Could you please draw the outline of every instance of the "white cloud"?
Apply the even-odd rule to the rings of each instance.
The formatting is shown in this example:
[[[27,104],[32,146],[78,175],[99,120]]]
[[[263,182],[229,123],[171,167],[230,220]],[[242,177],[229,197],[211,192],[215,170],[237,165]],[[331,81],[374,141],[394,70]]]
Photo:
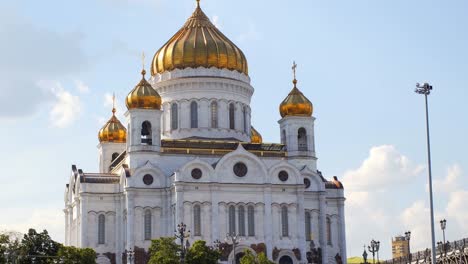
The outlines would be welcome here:
[[[449,201],[446,210],[447,215],[451,218],[455,220],[461,230],[460,234],[468,232],[468,209],[467,211],[468,203],[468,190],[459,190],[461,191],[456,191],[450,194]]]
[[[258,32],[254,23],[250,23],[249,22],[247,31],[246,31],[242,33],[237,37],[237,41],[241,43],[249,41],[258,40],[261,38],[261,34]]]
[[[216,28],[220,29],[222,28],[221,24],[219,20],[219,16],[217,15],[213,15],[211,20],[213,24],[214,24]]]
[[[425,248],[429,245],[431,240],[430,219],[430,213],[429,208],[426,207],[424,201],[420,200],[415,202],[409,207],[404,210],[400,215],[400,219],[405,229],[401,232],[407,231],[411,231],[411,237],[410,244],[411,248],[417,251]]]
[[[79,92],[85,94],[85,93],[89,93],[90,89],[89,90],[89,86],[88,86],[83,82],[79,80],[75,80],[74,82],[76,87]]]
[[[454,164],[447,169],[447,173],[445,178],[443,179],[435,179],[433,182],[433,186],[434,192],[441,193],[449,193],[456,190],[460,188],[460,186],[459,179],[462,174],[462,172],[461,168],[458,164]],[[425,189],[428,190],[428,184]]]
[[[54,126],[61,128],[67,127],[69,125],[78,118],[81,112],[81,102],[79,97],[70,93],[70,92],[65,90],[60,82],[56,81],[44,80],[38,81],[38,86],[42,88],[52,94],[55,98],[52,108],[49,113],[49,117],[52,124]]]
[[[380,146],[372,147],[367,158],[358,169],[347,171],[344,175],[343,181],[348,190],[358,190],[381,189],[385,188],[389,185],[403,183],[419,175],[424,170],[424,166],[415,164],[402,154],[392,145],[382,145]]]

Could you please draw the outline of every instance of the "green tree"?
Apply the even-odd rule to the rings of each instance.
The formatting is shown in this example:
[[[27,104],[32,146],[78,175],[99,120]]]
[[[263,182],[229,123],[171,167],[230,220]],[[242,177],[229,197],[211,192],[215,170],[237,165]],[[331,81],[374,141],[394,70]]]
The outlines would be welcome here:
[[[24,235],[20,245],[20,263],[28,264],[32,262],[39,264],[44,264],[53,263],[53,261],[56,257],[61,244],[52,240],[46,230],[38,234],[35,229],[29,229],[28,233]]]
[[[188,251],[185,259],[185,263],[188,264],[217,264],[220,257],[220,252],[206,245],[206,242],[202,240],[197,240],[193,244]]]
[[[76,263],[85,264],[96,264],[96,259],[97,255],[95,251],[93,249],[89,248],[84,248],[84,249],[73,247],[61,246],[58,252],[58,256],[61,262],[59,263],[68,264],[78,264]]]
[[[151,245],[149,249],[150,259],[148,263],[151,264],[179,264],[179,258],[180,246],[175,243],[175,237],[162,237],[152,241]]]
[[[240,260],[240,264],[274,264],[274,262],[270,261],[263,252],[258,254],[256,258],[249,249],[244,251],[244,255]]]
[[[0,234],[0,264],[3,264],[7,262],[6,255],[8,252],[9,245],[10,241],[9,236],[4,234]]]

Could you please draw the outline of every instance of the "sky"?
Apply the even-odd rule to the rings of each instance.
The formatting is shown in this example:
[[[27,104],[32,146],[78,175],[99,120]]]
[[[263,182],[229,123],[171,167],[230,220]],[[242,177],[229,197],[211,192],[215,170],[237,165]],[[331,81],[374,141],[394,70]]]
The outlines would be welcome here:
[[[428,81],[435,88],[429,98],[434,188],[434,200],[437,242],[443,238],[437,221],[447,219],[447,239],[451,241],[468,236],[468,159],[466,154],[468,129],[468,28],[468,1],[396,0],[331,0],[251,1],[201,0],[202,8],[219,29],[243,50],[249,62],[249,72],[255,92],[251,104],[253,125],[263,136],[265,142],[279,142],[278,106],[292,88],[291,62],[297,61],[298,88],[314,103],[315,136],[319,168],[327,178],[337,175],[345,185],[348,256],[362,255],[363,245],[374,239],[381,241],[380,257],[391,257],[391,238],[410,230],[412,252],[430,247],[429,204],[426,152],[424,97],[414,93],[415,83]],[[26,232],[29,227],[48,230],[54,239],[64,241],[64,191],[73,163],[86,172],[97,172],[97,132],[111,115],[112,93],[116,93],[118,117],[122,120],[125,109],[123,99],[140,79],[142,51],[147,54],[147,67],[155,52],[182,26],[195,7],[195,0],[135,0],[27,1],[0,1],[0,137],[3,141],[1,155],[0,229]]]

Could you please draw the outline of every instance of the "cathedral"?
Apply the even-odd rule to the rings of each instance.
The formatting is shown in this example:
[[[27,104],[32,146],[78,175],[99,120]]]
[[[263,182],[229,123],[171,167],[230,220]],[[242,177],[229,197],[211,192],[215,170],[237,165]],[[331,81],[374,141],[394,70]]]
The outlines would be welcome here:
[[[251,124],[252,113],[250,104],[254,89],[250,83],[247,59],[242,51],[210,22],[197,1],[197,7],[180,30],[159,49],[153,57],[149,75],[143,68],[141,79],[125,98],[127,109],[124,121],[118,120],[113,109],[111,117],[98,133],[99,173],[85,172],[73,165],[64,196],[65,208],[65,245],[94,248],[98,254],[97,263],[146,263],[151,239],[173,236],[178,224],[184,223],[190,232],[187,245],[202,239],[209,245],[223,248],[220,263],[235,263],[247,249],[254,254],[264,252],[269,259],[280,264],[327,263],[346,263],[346,241],[343,185],[337,178],[327,179],[317,168],[317,156],[315,150],[313,104],[300,90],[295,75],[291,87],[285,90],[285,99],[279,103],[279,127],[280,143],[264,143],[260,134]],[[240,238],[234,246],[231,240],[232,235]]]

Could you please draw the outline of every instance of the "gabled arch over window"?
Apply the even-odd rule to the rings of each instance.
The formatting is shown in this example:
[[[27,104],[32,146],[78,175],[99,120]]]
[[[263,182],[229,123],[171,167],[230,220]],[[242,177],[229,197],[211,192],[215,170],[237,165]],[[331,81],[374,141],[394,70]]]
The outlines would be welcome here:
[[[245,236],[245,211],[244,206],[239,206],[238,211],[238,216],[239,230],[238,234],[241,236]]]
[[[302,127],[298,129],[298,150],[301,151],[308,151],[307,140],[307,133],[305,128]]]
[[[326,225],[327,243],[330,245],[332,245],[332,233],[331,224],[331,220],[328,216],[326,219]]]
[[[255,212],[254,206],[248,206],[248,236],[255,236],[255,220],[254,216]]]
[[[198,128],[198,106],[197,102],[193,101],[192,101],[190,105],[190,112],[191,124],[191,128]]]
[[[201,209],[200,205],[196,205],[193,207],[194,225],[194,235],[197,236],[201,236]]]
[[[105,244],[105,215],[101,214],[98,218],[98,244]]]
[[[214,128],[218,128],[218,105],[216,101],[213,101],[211,104],[211,127]]]
[[[152,216],[151,209],[150,211],[149,209],[145,211],[144,218],[144,239],[147,240],[151,240],[152,234]]]
[[[152,145],[152,127],[150,122],[149,121],[145,121],[142,123],[141,136],[141,144],[146,145]]]
[[[306,241],[308,241],[312,240],[311,220],[311,214],[310,212],[306,212],[305,215],[305,231]]]
[[[111,161],[114,161],[119,155],[120,154],[116,152],[114,153],[113,153],[111,157]]]
[[[281,211],[282,229],[282,235],[283,237],[287,237],[289,236],[289,232],[288,215],[288,207],[286,206],[282,206]]]
[[[235,208],[232,204],[229,208],[229,216],[228,214],[229,220],[229,234],[233,235],[236,234],[236,229],[235,212]]]
[[[177,103],[173,103],[171,106],[171,129],[173,130],[178,129],[178,107]]]
[[[234,103],[230,103],[229,106],[229,128],[231,129],[235,129],[235,108]]]

